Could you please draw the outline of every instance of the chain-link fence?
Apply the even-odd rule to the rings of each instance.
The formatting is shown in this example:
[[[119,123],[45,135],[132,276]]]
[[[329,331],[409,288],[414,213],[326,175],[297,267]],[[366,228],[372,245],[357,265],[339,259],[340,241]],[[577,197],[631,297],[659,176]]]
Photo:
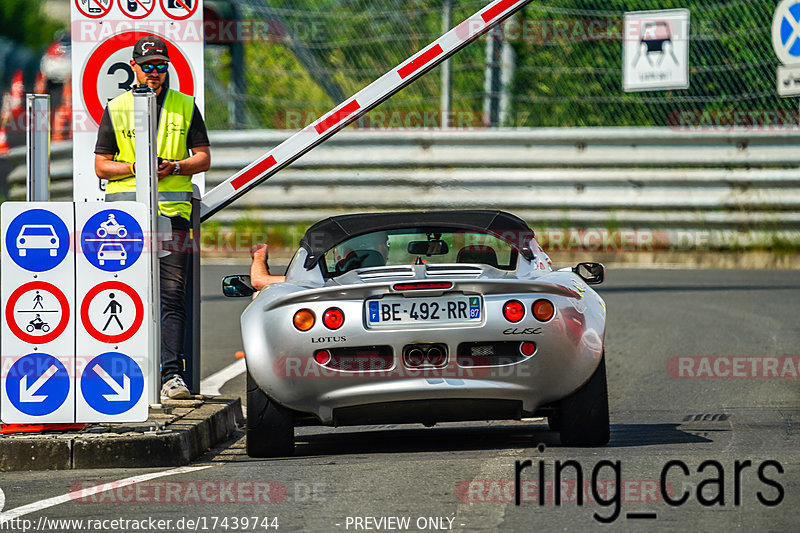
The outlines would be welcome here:
[[[531,3],[493,35],[502,42],[487,47],[487,37],[468,46],[450,60],[450,122],[456,127],[474,127],[486,124],[525,127],[560,126],[664,126],[685,120],[717,126],[735,122],[737,126],[797,123],[796,100],[776,97],[775,67],[779,64],[771,45],[771,24],[776,0],[734,1],[678,0],[542,0]],[[244,58],[233,58],[229,50],[209,46],[207,65],[211,80],[207,88],[209,127],[220,129],[247,128],[299,129],[441,35],[450,5],[452,26],[486,5],[484,0],[235,0]],[[691,83],[689,89],[625,94],[622,90],[622,51],[624,11],[687,8],[691,14],[689,63]],[[448,108],[442,101],[442,66],[437,68],[380,106],[354,127],[437,127]],[[494,98],[500,99],[501,115],[487,116]],[[230,80],[237,73],[243,80],[237,91]]]

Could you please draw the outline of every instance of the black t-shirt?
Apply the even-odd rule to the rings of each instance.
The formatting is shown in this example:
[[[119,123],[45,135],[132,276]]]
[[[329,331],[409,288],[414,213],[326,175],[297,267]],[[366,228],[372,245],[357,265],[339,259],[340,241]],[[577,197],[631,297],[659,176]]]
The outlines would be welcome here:
[[[115,155],[119,151],[116,137],[107,107],[105,108],[99,127],[97,140],[94,152],[97,154]],[[198,146],[209,146],[209,141],[207,131],[202,117],[195,103],[189,130],[187,133],[187,148],[191,149]],[[156,111],[157,121],[160,120],[161,112],[167,91],[165,87],[156,98]]]

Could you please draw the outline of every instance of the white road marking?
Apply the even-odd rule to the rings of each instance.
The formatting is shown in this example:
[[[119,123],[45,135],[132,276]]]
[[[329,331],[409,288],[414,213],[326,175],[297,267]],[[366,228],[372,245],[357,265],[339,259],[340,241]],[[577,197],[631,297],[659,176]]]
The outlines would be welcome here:
[[[111,490],[115,490],[121,487],[139,483],[162,477],[197,471],[212,467],[216,465],[207,465],[203,466],[186,466],[163,471],[135,476],[117,481],[110,482],[72,492],[59,496],[42,500],[0,513],[0,524],[8,520],[12,520],[28,514],[46,509],[51,507]]]
[[[209,395],[213,396],[220,395],[220,390],[223,385],[229,381],[246,372],[246,364],[245,359],[238,359],[237,361],[206,378],[200,381],[200,394]]]

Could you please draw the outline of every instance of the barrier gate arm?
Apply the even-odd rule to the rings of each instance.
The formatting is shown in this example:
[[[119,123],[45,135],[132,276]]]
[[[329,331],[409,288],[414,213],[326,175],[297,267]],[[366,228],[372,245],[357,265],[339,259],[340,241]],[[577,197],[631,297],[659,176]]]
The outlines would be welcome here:
[[[231,177],[208,192],[201,200],[200,217],[204,221],[336,133],[448,58],[529,3],[532,0],[495,0],[408,59],[339,105],[321,118],[301,130]]]

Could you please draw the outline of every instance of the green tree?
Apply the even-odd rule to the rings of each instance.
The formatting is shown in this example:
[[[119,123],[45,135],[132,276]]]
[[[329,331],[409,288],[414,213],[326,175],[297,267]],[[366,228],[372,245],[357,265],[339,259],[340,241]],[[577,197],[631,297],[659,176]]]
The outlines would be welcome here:
[[[1,0],[0,5],[0,35],[36,50],[40,50],[52,41],[56,32],[64,27],[63,25],[48,18],[42,13],[43,0]]]

